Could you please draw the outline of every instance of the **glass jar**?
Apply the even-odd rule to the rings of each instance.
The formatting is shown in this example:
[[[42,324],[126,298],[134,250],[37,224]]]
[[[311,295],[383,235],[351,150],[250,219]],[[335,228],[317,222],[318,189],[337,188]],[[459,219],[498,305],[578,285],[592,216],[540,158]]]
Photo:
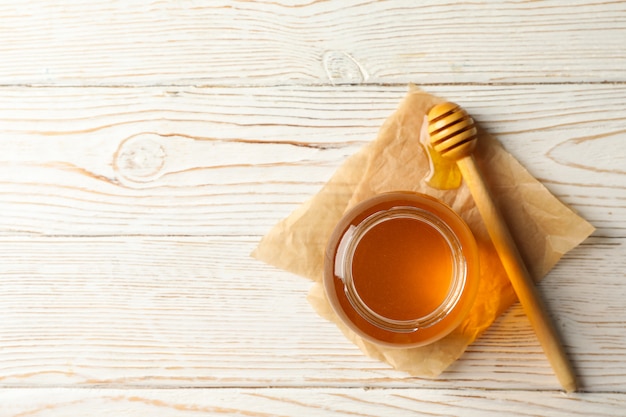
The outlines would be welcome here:
[[[477,291],[479,275],[477,246],[470,229],[460,216],[444,203],[427,195],[410,192],[395,192],[378,195],[359,204],[347,212],[337,225],[329,241],[325,256],[324,285],[330,303],[339,318],[350,328],[364,338],[378,344],[395,347],[412,347],[426,345],[444,337],[457,327],[469,311]]]

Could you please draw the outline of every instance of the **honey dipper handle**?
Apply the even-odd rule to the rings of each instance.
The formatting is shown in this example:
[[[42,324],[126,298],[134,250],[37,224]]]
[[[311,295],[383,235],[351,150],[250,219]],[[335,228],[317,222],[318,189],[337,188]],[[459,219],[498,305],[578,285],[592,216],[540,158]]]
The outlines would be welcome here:
[[[560,383],[567,392],[574,392],[577,387],[575,375],[558,335],[534,282],[530,275],[512,238],[507,226],[489,193],[488,189],[472,155],[456,160],[462,175],[468,186],[502,263],[511,282],[514,290]]]

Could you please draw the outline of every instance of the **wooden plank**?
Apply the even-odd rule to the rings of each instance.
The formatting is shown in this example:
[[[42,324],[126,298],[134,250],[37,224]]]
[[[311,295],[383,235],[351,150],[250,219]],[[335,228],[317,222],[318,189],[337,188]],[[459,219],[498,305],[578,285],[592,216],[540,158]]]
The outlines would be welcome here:
[[[436,380],[414,378],[391,369],[386,364],[367,358],[343,336],[335,326],[319,318],[305,300],[310,281],[280,271],[248,257],[257,240],[252,237],[90,237],[0,238],[0,304],[3,310],[0,325],[0,386],[210,387],[347,387],[358,386],[412,388],[418,387],[556,390],[560,388],[521,310],[515,306],[488,330],[449,371]],[[565,342],[586,392],[626,392],[626,311],[622,308],[626,290],[623,284],[626,255],[625,238],[594,238],[569,253],[540,286],[565,337]]]
[[[343,0],[214,1],[20,2],[0,1],[0,309],[0,416],[134,415],[359,415],[592,416],[623,415],[626,402],[626,286],[626,141],[626,3],[591,0],[548,2],[418,2]],[[373,139],[381,124],[401,100],[408,82],[416,82],[466,107],[483,128],[495,134],[535,176],[598,228],[593,237],[566,255],[540,285],[581,379],[583,393],[564,396],[519,306],[513,306],[439,379],[412,378],[362,354],[331,324],[316,316],[305,298],[311,283],[253,260],[247,255],[271,226],[316,192],[348,156]]]
[[[4,213],[0,220],[0,234],[93,235],[260,235],[319,190],[337,167],[350,155],[375,138],[379,128],[403,98],[407,87],[334,87],[312,86],[304,87],[220,88],[169,87],[123,88],[31,88],[9,87],[0,89],[0,204]],[[599,228],[596,235],[626,237],[626,141],[622,140],[626,129],[626,86],[604,85],[536,85],[528,86],[439,86],[428,90],[463,104],[485,129],[495,134],[520,161],[559,197]]]
[[[626,82],[626,5],[622,2],[587,0],[552,2],[453,2],[423,1],[418,4],[412,2],[351,0],[347,1],[197,2],[148,2],[137,0],[114,3],[109,1],[69,2],[30,1],[25,5],[6,0],[0,3],[0,57],[0,85],[31,84],[78,85],[181,84],[238,85],[323,83],[342,84],[377,83],[560,82]]]
[[[349,389],[334,389],[330,388],[301,390],[296,389],[133,389],[70,389],[56,388],[35,390],[19,389],[0,389],[0,417],[34,416],[82,416],[87,409],[90,415],[96,417],[114,414],[120,416],[157,415],[165,417],[190,415],[200,413],[205,416],[239,415],[244,416],[402,416],[449,416],[453,415],[499,417],[504,413],[508,416],[521,416],[538,415],[547,417],[562,416],[612,416],[623,415],[623,406],[626,394],[618,393],[564,395],[554,392],[465,390],[413,389],[396,390],[355,388]]]

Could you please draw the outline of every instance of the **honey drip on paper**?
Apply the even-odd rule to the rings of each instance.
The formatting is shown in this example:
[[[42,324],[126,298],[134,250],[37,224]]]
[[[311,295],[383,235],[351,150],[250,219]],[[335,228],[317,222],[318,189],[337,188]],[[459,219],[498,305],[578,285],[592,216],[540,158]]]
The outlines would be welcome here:
[[[356,288],[364,303],[379,314],[394,320],[409,320],[425,316],[434,310],[445,300],[450,288],[453,271],[453,259],[451,250],[445,239],[436,229],[424,222],[408,218],[398,218],[384,221],[374,227],[362,238],[357,247],[353,258],[352,271]]]
[[[427,152],[429,163],[429,172],[425,179],[426,182],[430,187],[443,190],[456,189],[462,184],[462,176],[455,161],[449,160],[444,158],[432,148],[427,128],[428,122],[426,118],[422,125],[422,129],[420,135],[420,141]]]

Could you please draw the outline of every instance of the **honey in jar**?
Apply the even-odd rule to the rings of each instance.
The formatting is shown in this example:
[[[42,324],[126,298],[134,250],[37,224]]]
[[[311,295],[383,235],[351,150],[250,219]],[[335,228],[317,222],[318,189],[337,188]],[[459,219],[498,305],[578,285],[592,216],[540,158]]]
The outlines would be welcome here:
[[[463,220],[449,207],[442,202],[426,195],[408,192],[395,192],[379,195],[361,203],[345,214],[333,232],[325,254],[324,286],[331,306],[344,323],[359,335],[375,343],[397,347],[422,346],[442,338],[458,326],[471,307],[478,285],[478,253],[473,235]]]

